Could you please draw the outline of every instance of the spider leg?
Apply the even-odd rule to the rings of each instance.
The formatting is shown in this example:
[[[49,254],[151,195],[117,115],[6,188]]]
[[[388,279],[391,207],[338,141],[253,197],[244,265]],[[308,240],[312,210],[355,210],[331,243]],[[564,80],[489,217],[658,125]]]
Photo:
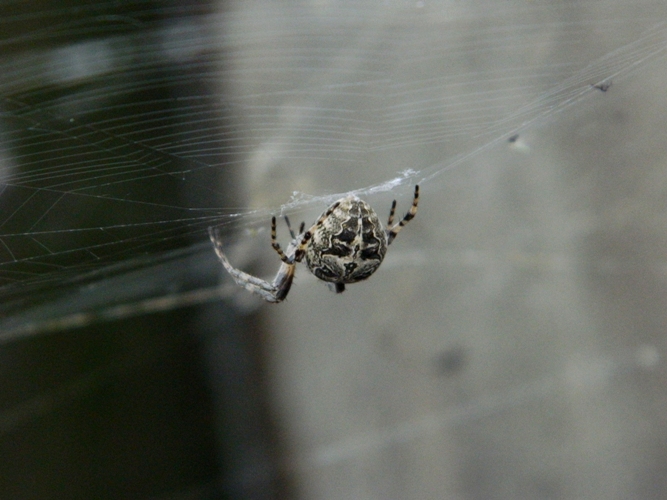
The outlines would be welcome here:
[[[391,207],[387,225],[387,227],[391,228],[394,218],[396,206],[396,200],[393,200]]]
[[[287,263],[283,262],[273,282],[271,283],[251,275],[233,267],[222,250],[222,243],[217,229],[209,228],[209,234],[218,258],[237,284],[249,291],[260,296],[269,302],[275,303],[280,302],[284,299],[289,291],[294,278],[295,264]]]
[[[289,260],[281,248],[277,241],[276,228],[276,217],[274,216],[271,223],[271,244],[273,248],[278,254],[281,259],[284,263],[289,263]],[[293,235],[290,225],[289,227],[289,222],[286,218],[290,231]]]
[[[293,240],[294,238],[295,240],[296,236],[291,226],[288,216],[285,215],[284,218],[290,234]]]
[[[296,239],[297,235],[295,234],[292,228],[288,217],[284,215],[284,218],[288,227],[292,239]],[[302,222],[299,227],[299,231],[297,234],[302,234],[304,230],[305,226],[305,222]]]
[[[399,223],[387,230],[387,239],[388,243],[390,245],[400,231],[409,221],[413,219],[417,212],[419,197],[419,186],[415,185],[414,197],[412,205],[410,209]],[[394,211],[393,206],[390,215],[390,220],[393,222],[392,216]]]
[[[317,221],[304,233],[302,238],[298,245],[296,246],[294,256],[294,262],[300,262],[305,254],[305,249],[309,242],[312,237],[313,232],[320,226],[323,224],[324,220],[328,218],[331,214],[340,204],[340,202],[335,202],[329,209],[323,213]],[[306,226],[302,224],[303,228]]]
[[[264,296],[265,299],[271,302],[280,302],[285,299],[292,285],[296,268],[296,264],[293,263],[289,264],[283,262],[271,285],[273,291],[272,298],[276,300],[270,300]]]

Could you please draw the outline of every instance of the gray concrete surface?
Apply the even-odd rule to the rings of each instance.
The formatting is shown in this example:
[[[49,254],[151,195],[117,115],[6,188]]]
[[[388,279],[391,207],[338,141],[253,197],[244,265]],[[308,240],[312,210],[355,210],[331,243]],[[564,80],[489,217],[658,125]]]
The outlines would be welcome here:
[[[321,195],[381,184],[409,167],[419,172],[410,182],[425,177],[418,217],[399,235],[377,275],[336,297],[301,266],[287,303],[265,308],[273,332],[268,345],[274,412],[289,452],[283,464],[303,499],[593,499],[666,498],[667,454],[665,363],[666,221],[665,58],[656,58],[627,71],[638,59],[611,58],[621,71],[607,92],[592,90],[561,113],[542,100],[528,118],[544,113],[547,119],[521,130],[517,144],[505,141],[522,119],[515,112],[575,74],[582,93],[601,75],[584,69],[599,58],[636,40],[666,13],[660,3],[607,1],[594,3],[405,3],[305,4],[257,9],[239,3],[228,27],[239,43],[232,59],[238,78],[233,86],[256,141],[246,185],[253,205],[280,206],[296,191]],[[365,197],[384,217],[394,196],[402,213],[409,206],[411,187],[408,183],[391,191]],[[267,244],[261,252],[267,276],[277,269],[278,261]],[[458,155],[470,153],[498,137],[498,143],[449,168]],[[314,219],[322,206],[290,213],[293,219]]]

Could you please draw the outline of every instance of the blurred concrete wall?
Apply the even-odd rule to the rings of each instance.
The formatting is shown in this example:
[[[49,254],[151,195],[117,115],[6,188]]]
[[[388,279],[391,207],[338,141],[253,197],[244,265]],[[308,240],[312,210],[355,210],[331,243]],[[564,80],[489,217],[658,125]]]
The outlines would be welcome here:
[[[661,4],[606,1],[592,4],[395,3],[264,5],[238,3],[226,29],[238,38],[232,62],[237,74],[236,96],[246,107],[247,129],[257,131],[246,184],[252,204],[279,207],[295,191],[316,194],[343,192],[385,182],[409,167],[432,177],[423,181],[419,213],[396,240],[378,274],[336,297],[301,266],[287,302],[264,308],[273,331],[268,341],[275,414],[289,453],[283,464],[303,499],[554,498],[622,499],[665,497],[667,471],[665,362],[666,240],[665,60],[659,58],[615,79],[608,92],[593,90],[575,106],[558,113],[542,103],[547,120],[521,131],[517,143],[505,139],[449,169],[457,155],[469,153],[506,132],[500,126],[484,136],[484,125],[497,123],[527,103],[603,55],[636,39],[666,12]],[[384,219],[395,196],[401,213],[408,209],[412,187],[406,184],[390,193],[369,194],[367,199]],[[271,275],[280,264],[264,238],[256,238],[264,274]],[[323,206],[289,215],[312,221]],[[455,115],[467,122],[446,129]],[[504,67],[524,68],[511,75],[501,73]],[[614,60],[627,68],[634,61]]]

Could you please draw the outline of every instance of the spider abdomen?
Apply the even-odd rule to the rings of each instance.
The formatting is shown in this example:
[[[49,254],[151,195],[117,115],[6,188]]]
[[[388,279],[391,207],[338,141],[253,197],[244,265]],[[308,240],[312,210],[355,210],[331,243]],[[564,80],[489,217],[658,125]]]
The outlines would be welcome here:
[[[386,253],[388,243],[385,229],[374,210],[365,202],[356,197],[352,196],[343,199],[332,206],[331,212],[314,231],[305,251],[306,262],[311,272],[318,278],[328,282],[344,284],[354,283],[368,278],[380,265]]]

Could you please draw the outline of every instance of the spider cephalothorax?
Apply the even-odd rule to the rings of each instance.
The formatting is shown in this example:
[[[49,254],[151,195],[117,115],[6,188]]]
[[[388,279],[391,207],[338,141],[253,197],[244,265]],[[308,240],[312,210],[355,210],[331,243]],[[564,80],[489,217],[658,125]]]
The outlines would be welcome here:
[[[320,279],[334,284],[337,293],[344,292],[346,284],[354,283],[368,278],[380,266],[388,247],[399,232],[416,214],[419,197],[419,186],[415,186],[413,203],[409,211],[398,224],[393,225],[396,201],[392,203],[387,228],[383,227],[376,213],[367,203],[355,196],[348,196],[337,201],[328,208],[306,232],[302,223],[299,234],[295,235],[286,216],[286,220],[292,239],[284,253],[276,239],[276,218],[272,217],[271,244],[282,260],[282,264],[272,284],[232,267],[222,250],[222,243],[217,229],[209,228],[210,238],[223,265],[239,285],[271,302],[283,301],[292,285],[296,263],[301,262],[304,256],[309,270]]]

